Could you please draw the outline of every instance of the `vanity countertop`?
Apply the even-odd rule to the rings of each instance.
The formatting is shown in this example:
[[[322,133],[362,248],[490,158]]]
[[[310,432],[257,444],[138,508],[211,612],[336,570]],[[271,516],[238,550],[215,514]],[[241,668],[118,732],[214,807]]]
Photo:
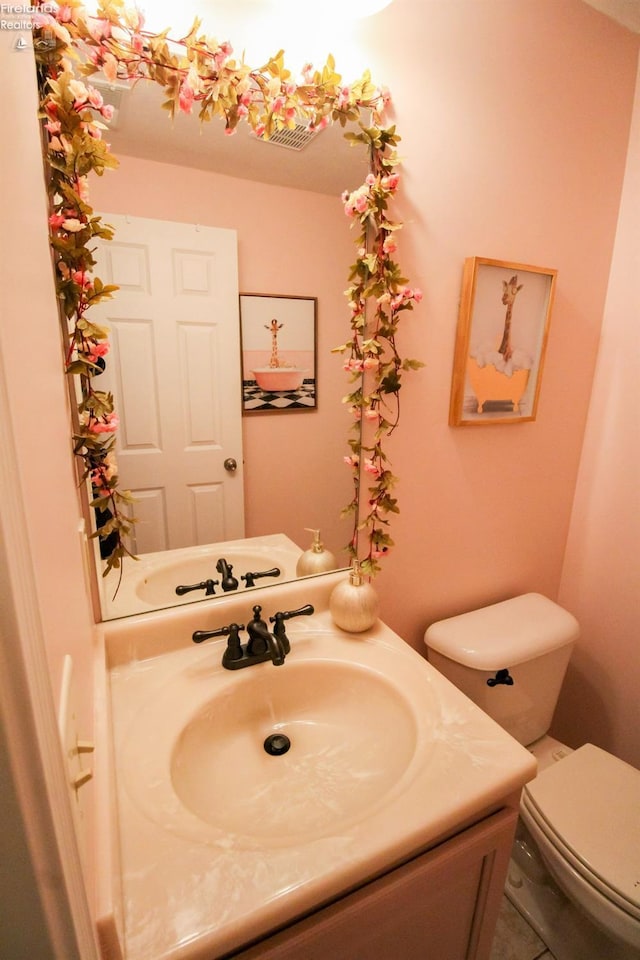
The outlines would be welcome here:
[[[429,762],[414,769],[364,817],[337,818],[313,835],[289,842],[276,835],[256,842],[232,831],[216,830],[207,824],[199,834],[190,813],[183,824],[179,798],[161,784],[157,766],[143,758],[136,773],[148,789],[131,788],[132,741],[151,710],[159,719],[147,746],[151,758],[167,718],[175,712],[182,677],[191,676],[214,688],[241,679],[220,666],[225,640],[213,640],[196,647],[191,641],[191,632],[247,619],[248,598],[236,595],[205,603],[104,624],[112,735],[120,877],[126,960],[211,960],[231,953],[437,843],[517,797],[522,785],[535,776],[536,763],[529,753],[447,681],[428,662],[381,622],[363,635],[340,634],[338,645],[381,644],[424,684],[424,710],[437,712],[438,721],[427,726]],[[327,610],[329,593],[344,572],[250,592],[250,603],[262,603],[266,614],[314,603],[316,614],[290,621],[291,652],[282,668],[264,662],[237,674],[285,669],[304,658],[305,638],[335,630]],[[148,805],[151,797],[158,798],[151,817]]]

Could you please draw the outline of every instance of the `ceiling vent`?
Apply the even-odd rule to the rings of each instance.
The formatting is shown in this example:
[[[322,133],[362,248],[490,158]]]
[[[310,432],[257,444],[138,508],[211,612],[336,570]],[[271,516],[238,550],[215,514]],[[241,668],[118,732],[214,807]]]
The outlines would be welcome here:
[[[105,104],[111,105],[114,111],[113,116],[109,124],[110,130],[117,129],[119,113],[124,95],[131,90],[129,84],[122,82],[111,82],[99,74],[94,74],[88,79],[89,84],[95,87],[101,94]]]
[[[301,122],[297,120],[293,128],[286,127],[274,131],[268,139],[263,138],[262,142],[286,148],[291,150],[300,151],[304,149],[310,141],[316,137],[319,131],[309,131],[307,121]]]

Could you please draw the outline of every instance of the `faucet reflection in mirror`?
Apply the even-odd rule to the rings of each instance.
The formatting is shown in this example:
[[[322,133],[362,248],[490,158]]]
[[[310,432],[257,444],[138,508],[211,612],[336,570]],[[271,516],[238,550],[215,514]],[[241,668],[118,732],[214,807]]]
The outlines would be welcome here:
[[[364,574],[376,573],[379,560],[391,545],[388,515],[399,509],[390,491],[396,483],[383,448],[384,438],[398,425],[398,398],[402,373],[421,364],[400,357],[395,340],[400,314],[420,300],[420,291],[410,288],[393,257],[400,223],[388,219],[388,205],[399,184],[396,127],[382,127],[382,115],[389,102],[388,93],[373,83],[368,72],[352,85],[345,85],[330,55],[321,71],[307,64],[298,83],[286,67],[282,50],[257,70],[234,58],[231,45],[205,35],[197,18],[187,36],[177,40],[145,30],[142,13],[125,8],[122,0],[102,0],[94,17],[75,1],[66,4],[38,3],[34,21],[34,41],[48,172],[51,242],[66,343],[65,370],[77,379],[79,392],[73,449],[83,464],[82,480],[90,483],[93,493],[92,505],[101,517],[93,537],[99,536],[106,575],[129,554],[125,540],[133,522],[123,510],[132,497],[119,489],[113,446],[118,422],[111,394],[95,387],[109,348],[109,330],[91,322],[88,312],[93,304],[110,297],[118,290],[94,277],[93,238],[111,239],[112,231],[94,213],[88,201],[87,177],[118,165],[101,135],[112,113],[97,89],[83,80],[100,70],[109,82],[150,80],[164,87],[168,114],[197,112],[200,123],[220,118],[229,136],[245,121],[257,136],[265,139],[303,119],[311,131],[336,123],[357,122],[360,132],[344,134],[352,143],[364,143],[370,154],[370,171],[363,186],[343,194],[344,211],[360,228],[347,296],[351,313],[351,337],[335,350],[343,354],[354,388],[344,399],[353,414],[355,435],[349,442],[352,454],[345,459],[354,472],[354,497],[344,512],[354,516],[354,532],[347,549],[357,559],[366,534],[367,552],[360,560]],[[361,496],[361,467],[371,480],[366,499]]]

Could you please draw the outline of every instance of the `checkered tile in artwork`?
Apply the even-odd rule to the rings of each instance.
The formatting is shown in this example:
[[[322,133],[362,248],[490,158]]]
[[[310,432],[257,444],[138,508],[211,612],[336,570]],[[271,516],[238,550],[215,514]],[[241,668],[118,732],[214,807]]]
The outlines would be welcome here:
[[[243,380],[243,408],[245,412],[252,412],[273,410],[314,409],[316,405],[316,386],[315,379],[309,378],[304,380],[302,385],[296,390],[286,391],[265,391],[258,387],[254,380]]]

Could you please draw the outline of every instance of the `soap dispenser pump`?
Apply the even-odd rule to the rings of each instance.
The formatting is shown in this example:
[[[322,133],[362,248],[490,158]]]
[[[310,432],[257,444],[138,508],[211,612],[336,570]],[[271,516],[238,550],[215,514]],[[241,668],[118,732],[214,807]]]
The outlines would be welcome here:
[[[338,565],[335,557],[332,553],[325,549],[320,537],[320,531],[316,529],[305,528],[306,532],[311,532],[314,536],[309,549],[302,553],[297,562],[296,569],[296,576],[302,576],[323,573],[337,569]]]
[[[334,623],[343,630],[354,633],[358,633],[367,630],[374,624],[378,617],[379,603],[377,595],[373,587],[365,578],[361,571],[359,560],[354,560],[348,578],[339,583],[331,593],[329,601],[329,608]]]

